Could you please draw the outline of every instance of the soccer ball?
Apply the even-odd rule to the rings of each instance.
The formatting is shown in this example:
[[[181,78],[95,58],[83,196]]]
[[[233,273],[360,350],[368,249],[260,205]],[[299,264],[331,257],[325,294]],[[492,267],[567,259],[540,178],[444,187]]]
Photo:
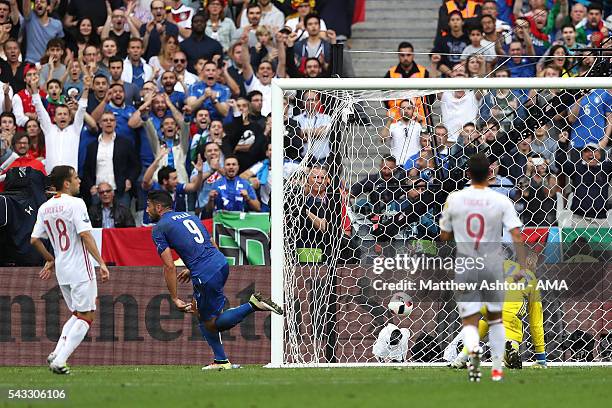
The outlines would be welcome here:
[[[399,316],[406,317],[410,315],[413,309],[413,303],[411,297],[405,293],[401,292],[393,295],[388,305],[389,310],[390,310],[395,314]]]

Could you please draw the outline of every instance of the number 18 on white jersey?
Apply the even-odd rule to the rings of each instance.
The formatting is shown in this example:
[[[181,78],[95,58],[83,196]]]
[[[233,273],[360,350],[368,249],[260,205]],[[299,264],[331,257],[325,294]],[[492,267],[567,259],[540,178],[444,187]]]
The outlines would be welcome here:
[[[58,282],[61,285],[74,284],[86,281],[95,280],[95,271],[93,267],[92,260],[79,234],[85,231],[91,231],[92,227],[85,204],[82,199],[65,194],[58,194],[46,202],[39,208],[37,220],[32,233],[32,237],[43,238],[48,238],[52,244],[55,256],[55,269]]]

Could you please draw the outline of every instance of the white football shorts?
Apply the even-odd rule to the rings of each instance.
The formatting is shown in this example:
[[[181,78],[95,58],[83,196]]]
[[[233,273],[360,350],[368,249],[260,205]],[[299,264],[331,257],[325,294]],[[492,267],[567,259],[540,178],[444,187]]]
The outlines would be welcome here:
[[[74,284],[60,285],[61,291],[67,306],[71,312],[87,312],[96,310],[96,301],[98,293],[96,280],[95,279]]]

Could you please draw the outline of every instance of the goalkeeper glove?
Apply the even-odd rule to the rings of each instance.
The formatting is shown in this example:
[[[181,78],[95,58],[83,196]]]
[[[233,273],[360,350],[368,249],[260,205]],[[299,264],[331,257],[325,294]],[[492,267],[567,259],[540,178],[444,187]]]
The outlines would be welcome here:
[[[536,353],[535,356],[536,360],[536,364],[533,365],[533,367],[540,368],[547,368],[546,357],[546,352],[541,352],[543,353]]]

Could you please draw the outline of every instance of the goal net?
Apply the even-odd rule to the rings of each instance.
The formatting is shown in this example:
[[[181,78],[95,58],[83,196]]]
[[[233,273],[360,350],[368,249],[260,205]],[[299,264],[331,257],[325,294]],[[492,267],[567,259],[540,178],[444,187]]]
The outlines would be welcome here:
[[[272,236],[272,296],[283,301],[285,316],[272,318],[272,366],[309,366],[403,362],[420,364],[443,363],[454,356],[462,344],[454,340],[461,328],[452,288],[443,284],[453,279],[453,247],[439,242],[441,210],[450,192],[464,188],[468,180],[465,169],[469,156],[483,151],[491,162],[490,187],[511,199],[524,225],[521,232],[529,252],[531,275],[523,279],[537,281],[535,291],[519,293],[504,313],[507,337],[519,341],[522,361],[533,361],[535,351],[546,350],[548,362],[568,364],[612,362],[612,272],[608,266],[612,247],[612,223],[609,188],[612,165],[608,151],[612,112],[612,78],[460,78],[456,79],[282,79],[273,83]],[[396,354],[375,355],[373,347],[382,330],[390,324],[399,327],[402,339],[387,338]],[[502,242],[507,258],[503,268],[508,278],[519,270],[507,231]],[[409,305],[398,312],[389,309],[389,301],[398,297]]]

